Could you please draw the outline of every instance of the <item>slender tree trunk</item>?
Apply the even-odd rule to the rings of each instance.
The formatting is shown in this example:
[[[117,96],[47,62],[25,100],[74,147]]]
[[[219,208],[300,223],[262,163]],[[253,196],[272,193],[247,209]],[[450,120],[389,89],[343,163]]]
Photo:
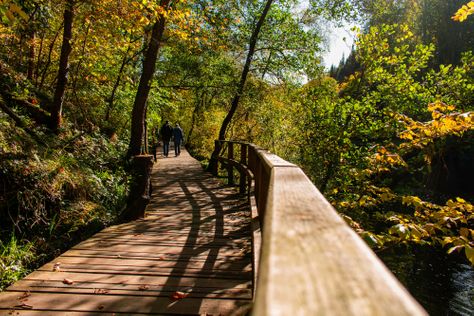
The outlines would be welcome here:
[[[39,66],[41,61],[41,57],[43,52],[43,47],[44,43],[45,33],[43,32],[41,36],[41,39],[37,56],[37,58],[34,73],[35,82],[35,86],[38,86],[39,72]]]
[[[218,138],[220,140],[225,140],[225,135],[228,127],[236,111],[245,86],[246,80],[248,75],[255,50],[256,45],[261,28],[270,9],[272,4],[273,0],[267,0],[266,4],[251,36],[249,43],[249,49],[244,67],[242,72],[240,81],[235,94],[231,103],[231,107],[222,124],[221,127]],[[217,171],[217,159],[221,149],[220,143],[216,143],[214,150],[211,155],[211,158],[208,166],[208,170],[214,173],[218,172]]]
[[[128,59],[128,54],[130,50],[130,46],[129,46],[123,59],[115,82],[112,90],[110,98],[108,100],[108,106],[106,110],[105,119],[106,122],[108,122],[110,118],[110,113],[113,108],[114,104],[115,96],[117,90],[120,84],[123,73],[124,70]]]
[[[75,69],[75,71],[71,71],[71,80],[72,80],[71,84],[73,92],[76,94],[78,82],[80,78],[80,72],[84,59],[84,57],[77,62]],[[90,30],[90,24],[88,24],[84,35],[84,40],[82,44],[81,53],[80,51],[80,56],[85,56],[85,52],[87,45],[88,37]]]
[[[29,41],[29,47],[28,60],[27,75],[27,79],[32,80],[33,78],[34,71],[35,67],[35,31],[31,31]]]
[[[59,28],[56,32],[54,37],[48,48],[48,55],[47,60],[43,69],[41,73],[41,78],[38,88],[42,89],[49,67],[51,63],[52,57],[52,53],[54,49],[55,43],[60,33],[61,28]],[[61,26],[63,29],[64,25],[64,20]]]
[[[107,123],[110,119],[110,114],[114,107],[115,96],[122,79],[123,73],[127,64],[134,60],[142,51],[143,50],[141,50],[134,54],[130,57],[128,55],[131,49],[131,44],[135,41],[131,41],[124,56],[119,70],[112,90],[111,95],[106,101],[108,102],[108,107],[107,107],[104,119]]]
[[[69,69],[69,56],[72,50],[71,42],[72,36],[72,28],[74,12],[74,0],[67,0],[64,15],[64,20],[63,39],[61,51],[57,81],[51,112],[51,119],[50,126],[53,130],[57,130],[61,124],[63,103]]]
[[[129,157],[140,154],[140,151],[143,140],[144,130],[144,124],[146,108],[146,104],[150,89],[152,80],[155,70],[155,66],[160,46],[165,27],[165,17],[161,14],[153,26],[150,42],[147,49],[143,63],[143,69],[134,103],[132,112],[131,131],[131,136],[127,156]],[[171,0],[162,0],[160,4],[163,7],[167,7],[170,1]]]

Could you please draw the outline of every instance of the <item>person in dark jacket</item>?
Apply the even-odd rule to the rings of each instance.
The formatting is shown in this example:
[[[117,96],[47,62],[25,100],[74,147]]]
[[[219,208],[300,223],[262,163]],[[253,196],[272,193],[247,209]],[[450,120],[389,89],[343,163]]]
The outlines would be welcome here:
[[[174,146],[175,152],[175,156],[179,156],[180,154],[180,147],[183,140],[184,140],[183,131],[177,122],[176,125],[173,129]]]
[[[168,157],[169,151],[169,144],[173,133],[173,129],[169,123],[169,121],[166,121],[164,125],[162,126],[160,130],[160,134],[162,138],[163,142],[163,155],[166,157]]]

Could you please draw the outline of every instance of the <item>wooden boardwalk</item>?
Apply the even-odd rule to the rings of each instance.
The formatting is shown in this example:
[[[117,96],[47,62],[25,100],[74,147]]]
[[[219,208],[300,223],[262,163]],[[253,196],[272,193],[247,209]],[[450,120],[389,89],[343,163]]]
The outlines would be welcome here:
[[[237,191],[224,185],[204,172],[199,164],[184,151],[179,157],[160,158],[154,167],[152,200],[148,206],[145,219],[109,227],[71,249],[0,293],[0,315],[164,315],[175,314],[198,315],[243,315],[251,304],[253,283],[250,214],[246,199],[238,195]]]

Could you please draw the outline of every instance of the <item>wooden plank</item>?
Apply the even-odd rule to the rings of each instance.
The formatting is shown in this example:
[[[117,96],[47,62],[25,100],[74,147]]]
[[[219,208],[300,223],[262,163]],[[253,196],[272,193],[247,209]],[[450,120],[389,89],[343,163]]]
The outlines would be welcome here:
[[[233,280],[214,278],[184,277],[136,275],[114,274],[88,273],[62,272],[42,271],[35,271],[22,280],[41,281],[58,281],[62,282],[65,278],[80,283],[92,283],[115,284],[130,284],[134,285],[151,284],[157,284],[155,285],[166,284],[167,286],[186,287],[206,287],[223,289],[227,288],[232,289],[236,288],[240,289],[251,288],[251,280]]]
[[[227,255],[210,253],[209,251],[198,253],[199,252],[188,254],[166,252],[160,253],[146,253],[125,251],[123,252],[115,252],[103,250],[90,249],[92,250],[70,250],[57,259],[55,262],[60,261],[62,257],[73,257],[96,258],[128,259],[141,260],[152,260],[157,261],[166,260],[178,262],[183,260],[191,262],[194,261],[202,261],[213,260],[216,264],[225,261],[230,260],[228,261],[242,260],[242,262],[247,262],[251,256],[250,252],[243,251],[236,256],[231,256]]]
[[[3,294],[0,298],[0,307],[7,315],[10,310],[15,309],[25,309],[20,307],[23,303],[31,307],[38,311],[42,311],[46,314],[50,311],[77,312],[126,313],[133,314],[137,313],[150,314],[205,314],[228,315],[240,307],[247,305],[251,301],[244,299],[212,299],[185,297],[179,300],[173,300],[169,298],[159,297],[141,297],[121,295],[97,295],[58,293],[32,293],[24,300],[18,300],[20,292],[9,292]]]
[[[78,267],[79,266],[107,266],[134,267],[142,267],[146,268],[150,267],[163,268],[177,268],[200,269],[204,268],[206,261],[204,260],[167,260],[159,258],[155,259],[150,259],[146,258],[142,259],[127,258],[125,257],[115,258],[70,256],[64,256],[59,257],[61,270],[66,269],[70,266]],[[225,260],[215,261],[211,269],[218,271],[222,270],[235,271],[241,271],[248,272],[251,265],[251,260],[237,260],[233,261],[226,258]],[[42,267],[42,270],[53,271],[54,265],[57,263],[48,263]]]
[[[158,268],[146,267],[142,268],[136,267],[112,266],[84,265],[73,266],[71,265],[64,265],[63,269],[65,272],[84,273],[120,274],[123,275],[136,275],[159,276],[205,277],[212,278],[210,277],[215,277],[223,279],[241,279],[246,280],[251,279],[251,271],[246,271],[224,270],[220,271],[218,270],[183,268]],[[37,271],[51,271],[41,268]]]
[[[170,286],[166,284],[116,284],[92,282],[76,282],[72,285],[65,284],[60,280],[30,280],[26,279],[16,283],[9,288],[9,292],[15,291],[20,293],[19,296],[23,293],[53,293],[58,292],[72,294],[116,295],[139,296],[169,297],[177,291],[189,293],[188,297],[199,298],[225,298],[248,299],[252,298],[252,289],[226,288],[222,289],[218,288],[193,286],[183,287],[185,286]]]
[[[263,244],[254,313],[256,315],[427,315],[423,310],[361,239],[350,229],[299,168],[273,167],[267,206],[265,211]]]

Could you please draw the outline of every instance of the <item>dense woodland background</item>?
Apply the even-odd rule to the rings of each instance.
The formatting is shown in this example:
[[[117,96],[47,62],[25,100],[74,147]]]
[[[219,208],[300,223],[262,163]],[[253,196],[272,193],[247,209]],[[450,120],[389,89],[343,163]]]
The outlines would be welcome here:
[[[128,158],[147,151],[163,121],[179,122],[185,131],[186,146],[193,155],[207,164],[217,138],[243,140],[257,144],[300,166],[354,229],[375,249],[400,244],[425,244],[462,256],[474,264],[473,196],[474,162],[474,18],[468,15],[474,11],[474,3],[463,0],[366,0],[362,1],[296,0],[184,0],[180,1],[122,0],[1,0],[0,5],[0,286],[5,286],[45,260],[103,227],[116,221],[125,203],[129,187]],[[348,23],[361,26],[352,54],[327,71],[321,61],[330,24]],[[465,4],[456,19],[451,17]]]

